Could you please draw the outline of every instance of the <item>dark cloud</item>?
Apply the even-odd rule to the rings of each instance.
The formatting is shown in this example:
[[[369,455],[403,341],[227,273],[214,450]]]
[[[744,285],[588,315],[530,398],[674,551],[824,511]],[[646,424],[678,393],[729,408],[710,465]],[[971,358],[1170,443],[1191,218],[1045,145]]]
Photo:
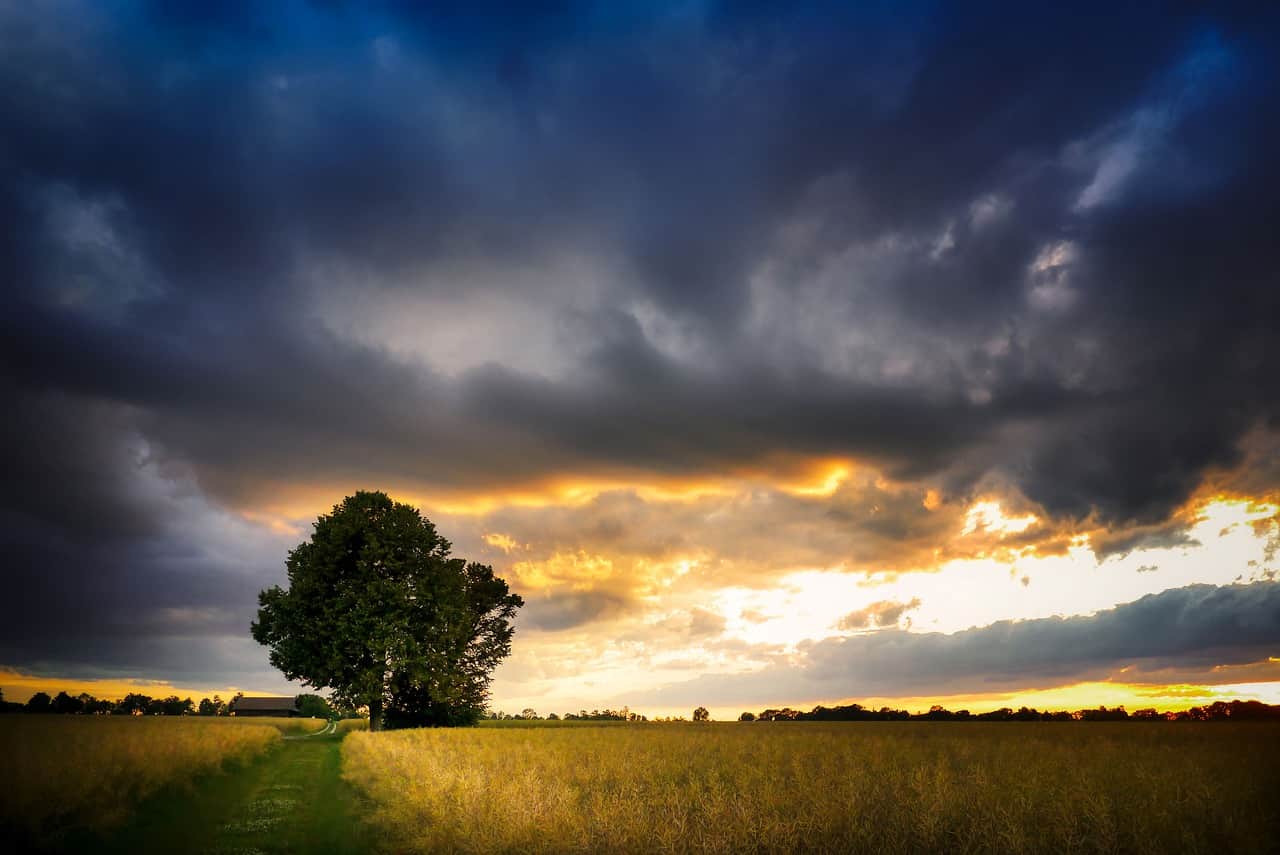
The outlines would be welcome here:
[[[207,520],[299,491],[373,485],[413,492],[503,490],[577,478],[691,479],[837,456],[864,461],[907,488],[876,521],[869,487],[829,506],[838,556],[901,555],[941,524],[912,506],[930,485],[955,502],[995,485],[1056,521],[1114,528],[1104,553],[1142,546],[1213,473],[1241,468],[1241,441],[1277,428],[1280,308],[1272,245],[1277,202],[1276,16],[1241,4],[1156,15],[1140,9],[836,8],[671,7],[639,13],[569,2],[537,14],[395,3],[112,7],[66,2],[37,9],[10,4],[0,20],[0,263],[9,274],[0,321],[0,391],[14,417],[3,427],[4,543],[16,567],[60,566],[65,583],[20,576],[50,621],[86,580],[134,569],[119,585],[121,603],[153,586],[172,595],[136,601],[139,621],[202,602],[204,583],[167,576],[165,551],[189,548],[193,532],[167,523],[173,490],[201,502]],[[626,605],[592,593],[530,607],[530,626],[573,627]],[[240,616],[252,609],[244,592],[274,571],[265,570],[210,597]],[[233,572],[212,558],[209,579]]]
[[[283,555],[294,537],[272,533],[209,504],[184,472],[157,463],[124,406],[57,392],[37,393],[5,387],[13,407],[1,430],[6,448],[25,452],[0,456],[7,491],[0,495],[0,566],[13,603],[0,626],[0,665],[32,674],[74,678],[143,677],[186,685],[237,685],[261,690],[288,689],[282,678],[268,666],[264,651],[247,638],[259,588],[283,580]]]
[[[1274,128],[1247,108],[1268,93],[1267,57],[1235,21],[1171,17],[1113,45],[1083,16],[1020,22],[1050,38],[1015,38],[1007,16],[976,45],[958,37],[983,16],[863,15],[834,28],[821,15],[661,17],[644,27],[613,27],[596,15],[577,33],[570,11],[481,34],[486,16],[430,14],[407,29],[344,9],[313,8],[296,23],[243,13],[206,18],[149,11],[54,32],[11,11],[11,30],[40,32],[9,65],[11,207],[42,213],[11,250],[33,271],[10,322],[8,356],[32,384],[71,386],[145,408],[152,441],[197,468],[214,493],[234,499],[245,483],[363,471],[474,487],[588,470],[701,472],[790,452],[877,457],[905,474],[1001,472],[1052,512],[1152,521],[1188,494],[1207,467],[1235,461],[1234,441],[1258,418],[1272,414],[1275,382],[1265,378],[1276,306],[1267,283],[1264,180]],[[396,290],[476,255],[502,255],[516,265],[583,246],[621,266],[579,372],[544,380],[497,364],[451,380],[322,333],[303,320],[318,264],[366,274]],[[1037,317],[1027,271],[1050,245],[1076,246],[1054,280],[1078,305],[1061,319]],[[680,319],[714,358],[699,369],[664,347],[632,315],[643,304]],[[153,73],[182,48],[164,40],[174,32],[202,33],[217,46],[195,51],[171,81]],[[510,32],[522,34],[518,92],[477,68],[508,66]],[[111,312],[71,295],[133,277]],[[762,301],[749,282],[762,277],[787,305],[753,321]],[[796,337],[808,304],[827,316],[814,343]],[[1032,429],[992,459],[983,447],[1029,421]],[[762,336],[783,348],[764,361],[747,356]],[[107,51],[132,58],[106,74],[93,60]],[[1170,253],[1169,234],[1186,235],[1187,260]],[[854,374],[809,349],[840,361],[871,360]],[[1211,157],[1170,186],[1166,174]],[[840,339],[854,331],[868,342],[852,352]],[[441,47],[456,26],[464,47]],[[1196,131],[1207,120],[1221,130],[1211,139]],[[608,79],[589,73],[608,56]],[[989,223],[1003,204],[1017,214]],[[212,58],[234,48],[235,64]]]
[[[633,605],[625,594],[606,590],[590,590],[527,596],[525,607],[520,615],[519,625],[537,630],[556,631],[575,628],[596,621],[614,617],[630,609]]]
[[[1184,519],[1175,518],[1153,525],[1137,526],[1113,532],[1102,531],[1091,537],[1091,547],[1099,560],[1115,557],[1122,557],[1138,549],[1170,549],[1180,547],[1186,548],[1200,546],[1200,542],[1189,535],[1188,528],[1193,521]]]
[[[802,649],[798,661],[745,674],[707,675],[626,700],[632,703],[679,705],[715,698],[717,703],[757,702],[930,695],[1046,688],[1106,677],[1129,665],[1123,679],[1141,683],[1144,672],[1158,672],[1157,682],[1214,681],[1213,668],[1265,661],[1280,641],[1280,583],[1264,582],[1247,585],[1216,586],[1198,585],[1173,589],[1088,616],[1001,622],[948,635],[891,630],[823,640]]]
[[[907,612],[917,608],[922,604],[918,597],[906,602],[886,600],[874,602],[862,609],[851,612],[838,621],[836,628],[844,630],[853,630],[896,626]]]

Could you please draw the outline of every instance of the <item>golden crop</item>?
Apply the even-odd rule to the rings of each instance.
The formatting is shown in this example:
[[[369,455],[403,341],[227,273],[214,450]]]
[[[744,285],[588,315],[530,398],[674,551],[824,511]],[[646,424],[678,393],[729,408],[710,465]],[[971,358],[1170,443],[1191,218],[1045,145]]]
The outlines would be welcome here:
[[[299,735],[323,730],[327,723],[326,719],[316,718],[285,718],[281,717],[223,716],[209,717],[187,716],[176,720],[186,721],[198,724],[216,724],[242,726],[272,727],[284,735]]]
[[[14,715],[0,717],[0,752],[5,768],[5,784],[0,789],[0,825],[31,835],[74,827],[105,828],[124,819],[138,802],[166,785],[260,754],[282,737],[280,727],[248,720],[178,717]],[[310,726],[289,724],[290,729]]]
[[[342,746],[344,776],[371,798],[371,819],[394,850],[419,852],[1075,852],[1268,852],[1280,827],[1280,728],[1246,724],[912,723],[786,723],[651,725],[604,728],[490,728],[350,734]]]
[[[345,733],[356,730],[368,730],[369,721],[365,718],[351,718],[338,720],[337,727],[338,732]]]

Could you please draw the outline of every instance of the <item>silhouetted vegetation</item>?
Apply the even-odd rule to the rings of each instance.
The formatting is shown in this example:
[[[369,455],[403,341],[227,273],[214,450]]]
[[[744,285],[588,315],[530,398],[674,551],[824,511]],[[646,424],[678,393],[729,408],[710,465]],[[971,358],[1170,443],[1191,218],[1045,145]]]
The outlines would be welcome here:
[[[819,705],[806,712],[787,707],[766,709],[757,714],[745,710],[738,718],[739,722],[767,722],[812,721],[821,722],[864,721],[1051,722],[1082,721],[1093,722],[1138,721],[1280,721],[1280,705],[1271,705],[1256,701],[1219,701],[1209,705],[1176,712],[1160,712],[1154,709],[1142,709],[1129,712],[1122,706],[1066,711],[1039,710],[1023,706],[1015,710],[1007,707],[979,713],[963,709],[952,711],[937,704],[921,714],[884,707],[873,709],[856,703],[830,707]],[[683,717],[646,717],[624,708],[620,710],[596,710],[546,716],[546,721],[616,721],[673,723],[686,721]],[[516,716],[495,710],[484,717],[490,720],[545,720],[532,709],[526,709]],[[691,721],[708,721],[710,717],[706,707],[700,706],[692,714]]]
[[[118,700],[100,699],[87,693],[72,696],[65,690],[51,698],[46,692],[36,692],[25,704],[5,702],[0,692],[0,712],[39,714],[188,716],[213,717],[233,715],[233,703],[243,695],[239,692],[229,701],[225,701],[218,695],[203,698],[197,703],[191,698],[180,698],[175,695],[158,698],[139,693],[131,693]],[[356,710],[338,708],[322,696],[315,694],[304,694],[297,697],[302,718],[334,718],[357,717]]]
[[[1236,701],[1228,702],[1219,701],[1204,707],[1194,707],[1184,712],[1166,714],[1166,718],[1174,720],[1218,721],[1226,720],[1239,721],[1280,721],[1280,705],[1270,705],[1255,701]],[[1154,710],[1144,710],[1140,713],[1155,713]]]
[[[1038,710],[1024,706],[1016,709],[1005,707],[980,713],[962,709],[953,711],[937,705],[920,714],[884,707],[875,710],[856,703],[831,707],[820,705],[806,712],[786,707],[780,709],[768,708],[756,714],[745,710],[738,718],[739,722],[929,721],[934,722],[989,722],[1082,721],[1086,722],[1251,721],[1280,721],[1280,707],[1253,700],[1219,701],[1177,712],[1162,712],[1151,708],[1128,711],[1122,706],[1063,711]],[[54,696],[38,691],[25,703],[7,702],[0,691],[0,712],[31,714],[213,716],[227,716],[235,699],[224,701],[217,695],[197,702],[171,695],[160,699],[134,692],[119,700],[99,699],[85,692],[73,697],[63,690]],[[485,720],[504,721],[673,723],[687,721],[684,717],[649,717],[626,708],[595,710],[543,715],[528,707],[516,715],[494,710],[482,716]],[[297,696],[302,717],[343,719],[362,717],[359,709],[332,702],[317,693]],[[691,721],[707,721],[711,718],[706,706],[694,709]]]
[[[590,711],[581,710],[577,713],[565,712],[562,716],[552,713],[543,718],[534,709],[526,708],[519,714],[512,715],[501,711],[492,711],[483,717],[491,721],[563,721],[567,722],[580,721],[641,722],[648,722],[648,717],[630,711],[626,706],[619,710],[606,709],[604,710],[594,709]]]
[[[213,716],[226,715],[228,711],[228,704],[221,699],[219,695],[215,695],[211,698],[202,698],[197,707],[197,714],[201,716]]]
[[[914,714],[885,707],[873,710],[856,703],[832,707],[818,706],[805,713],[790,708],[767,709],[756,715],[744,711],[739,721],[970,721],[1001,722],[1062,721],[1114,722],[1119,721],[1242,721],[1251,720],[1280,721],[1280,705],[1271,705],[1256,701],[1229,701],[1219,701],[1204,707],[1196,707],[1180,712],[1159,712],[1153,709],[1142,709],[1129,714],[1123,706],[1067,711],[1042,711],[1024,706],[1016,710],[1007,707],[976,714],[964,709],[952,711],[936,705],[926,712]]]

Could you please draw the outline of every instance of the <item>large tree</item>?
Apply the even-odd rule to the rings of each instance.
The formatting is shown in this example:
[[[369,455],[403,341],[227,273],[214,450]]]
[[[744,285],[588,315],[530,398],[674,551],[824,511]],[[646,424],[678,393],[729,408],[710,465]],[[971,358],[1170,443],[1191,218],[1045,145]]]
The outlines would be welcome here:
[[[371,730],[381,729],[384,719],[392,725],[461,724],[475,722],[485,705],[492,670],[510,651],[514,615],[523,602],[490,567],[450,556],[451,545],[415,507],[393,501],[382,492],[357,492],[317,520],[312,537],[288,553],[288,590],[276,586],[261,592],[258,619],[251,625],[252,636],[270,649],[270,661],[289,678],[332,691],[335,702],[369,707]]]

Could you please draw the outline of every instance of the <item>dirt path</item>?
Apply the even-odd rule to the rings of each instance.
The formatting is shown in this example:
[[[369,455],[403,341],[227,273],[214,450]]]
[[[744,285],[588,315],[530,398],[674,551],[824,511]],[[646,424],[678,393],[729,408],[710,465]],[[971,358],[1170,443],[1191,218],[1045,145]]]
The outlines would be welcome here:
[[[337,733],[337,722],[329,720],[322,729],[313,733],[307,733],[283,736],[283,740],[295,740],[310,739],[323,736],[331,736]]]
[[[343,736],[332,725],[317,734],[287,738],[263,758],[242,769],[204,779],[188,791],[165,794],[143,805],[130,825],[116,833],[99,852],[185,852],[209,855],[256,855],[260,853],[368,853],[373,846],[358,818],[357,797],[341,779],[339,747]]]

